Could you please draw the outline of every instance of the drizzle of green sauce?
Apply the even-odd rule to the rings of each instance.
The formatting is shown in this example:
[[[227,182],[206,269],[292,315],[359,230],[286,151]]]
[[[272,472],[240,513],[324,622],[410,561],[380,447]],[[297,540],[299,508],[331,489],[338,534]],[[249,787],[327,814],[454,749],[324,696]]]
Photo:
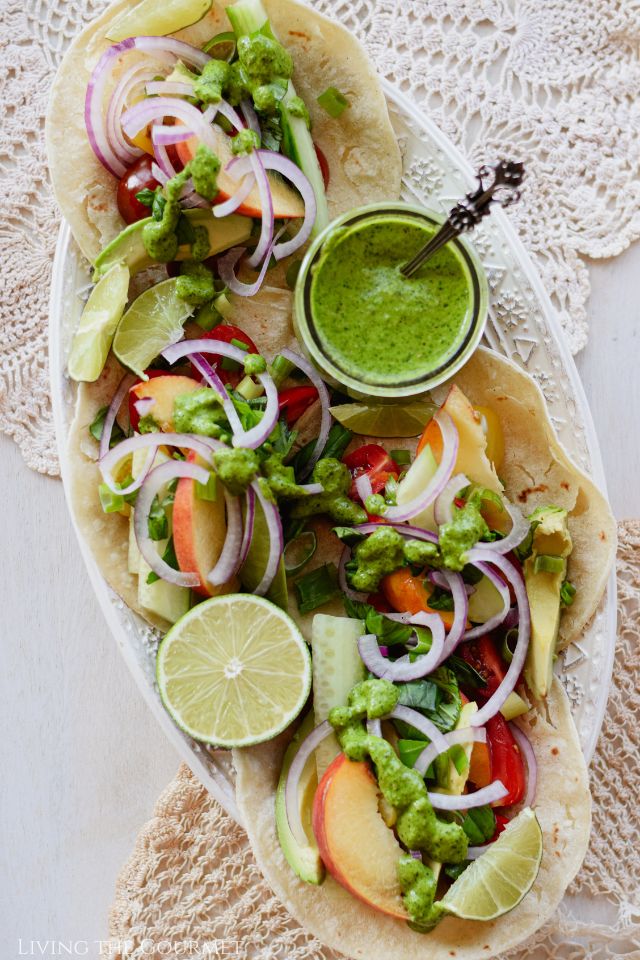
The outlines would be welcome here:
[[[450,246],[445,246],[410,278],[404,277],[399,270],[434,233],[434,228],[399,215],[375,218],[338,231],[324,246],[321,258],[314,268],[311,289],[311,307],[316,333],[324,351],[337,367],[365,382],[381,385],[401,384],[424,377],[452,357],[461,346],[471,321],[471,298],[469,273],[458,253]]]
[[[398,812],[396,828],[399,839],[407,848],[422,850],[431,858],[440,862],[459,863],[466,859],[468,840],[461,825],[439,821],[432,807],[423,777],[415,770],[404,765],[386,740],[368,733],[364,724],[365,719],[379,719],[392,711],[398,700],[398,688],[387,680],[369,679],[354,686],[349,694],[346,706],[331,709],[328,720],[335,729],[342,750],[352,761],[364,761],[368,756],[375,765],[379,787],[384,797]],[[413,922],[426,930],[435,925],[443,915],[442,907],[433,903],[436,886],[435,876],[428,866],[415,861],[416,867],[411,867],[404,856],[399,863],[398,871],[404,904]]]

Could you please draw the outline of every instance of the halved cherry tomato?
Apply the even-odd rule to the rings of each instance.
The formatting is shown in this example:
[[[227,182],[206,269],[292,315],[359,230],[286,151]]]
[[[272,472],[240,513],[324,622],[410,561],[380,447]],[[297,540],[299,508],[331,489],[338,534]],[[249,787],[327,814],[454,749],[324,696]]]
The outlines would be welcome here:
[[[330,179],[330,170],[328,161],[323,151],[318,145],[314,143],[314,147],[322,176],[325,192],[328,188]]]
[[[128,405],[130,425],[133,430],[137,430],[140,417],[135,406],[137,398],[131,391],[135,386],[143,381],[138,379],[129,390],[128,399]],[[147,369],[145,372],[150,379],[163,376],[170,376],[173,374],[170,371],[157,369]]]
[[[208,339],[222,341],[226,343],[236,340],[246,346],[249,353],[260,353],[250,337],[242,330],[233,324],[223,323],[202,334],[200,339]],[[244,376],[243,370],[229,370],[219,369],[218,372],[223,382],[235,388]],[[213,366],[220,363],[223,358],[213,352],[204,354],[209,363]],[[195,379],[202,380],[201,374],[192,366],[192,375]]]
[[[493,695],[504,678],[507,669],[497,649],[494,641],[490,635],[488,635],[461,644],[457,652],[482,676],[487,684],[481,691],[482,697],[487,699]]]
[[[377,444],[365,444],[343,458],[343,462],[348,468],[352,477],[352,482],[349,495],[354,500],[360,500],[355,483],[356,478],[365,475],[369,477],[373,493],[381,493],[390,477],[398,478],[400,470],[398,466],[383,447]]]
[[[367,598],[367,603],[372,606],[373,606],[376,611],[382,613],[389,613],[393,612],[393,609],[381,592],[376,592],[378,593],[370,594]]]
[[[315,386],[309,385],[307,386],[300,386],[284,389],[279,394],[279,412],[285,416],[288,426],[292,426],[309,407],[315,402],[318,397],[318,392]]]
[[[154,190],[160,185],[151,172],[153,158],[145,153],[129,167],[119,182],[116,199],[119,212],[128,225],[150,216],[151,212],[150,208],[142,203],[136,198],[136,194],[144,189]]]
[[[524,797],[526,786],[526,780],[524,762],[519,748],[502,714],[498,712],[488,720],[486,727],[491,767],[491,781],[500,780],[508,790],[508,794],[496,803],[495,806],[506,807],[519,803]]]
[[[429,607],[428,600],[434,588],[426,579],[426,575],[414,576],[407,567],[403,567],[383,577],[380,583],[381,590],[385,598],[394,610],[398,612],[408,612],[413,614],[422,611],[430,613],[439,613],[447,630],[451,627],[454,616],[453,611],[436,611]]]

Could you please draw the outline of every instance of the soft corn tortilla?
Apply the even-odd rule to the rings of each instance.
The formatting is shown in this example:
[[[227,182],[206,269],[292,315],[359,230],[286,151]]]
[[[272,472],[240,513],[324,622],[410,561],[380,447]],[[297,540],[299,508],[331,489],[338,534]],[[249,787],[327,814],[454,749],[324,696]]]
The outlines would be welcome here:
[[[404,922],[384,915],[358,900],[329,876],[320,887],[305,883],[296,876],[282,853],[276,834],[274,796],[288,735],[250,749],[233,751],[236,770],[236,797],[255,857],[269,885],[298,922],[325,945],[351,958],[371,960],[474,960],[493,957],[521,943],[550,917],[578,870],[586,852],[590,828],[591,806],[586,767],[571,717],[568,701],[559,681],[555,680],[544,711],[516,721],[531,741],[538,762],[538,787],[534,807],[543,833],[544,853],[535,885],[514,910],[492,922],[470,922],[448,917],[426,936],[413,932]]]
[[[265,0],[265,7],[278,38],[292,53],[295,65],[294,82],[297,92],[303,97],[311,115],[314,141],[323,151],[331,167],[328,197],[331,218],[355,206],[399,196],[401,168],[400,154],[378,78],[358,41],[344,28],[295,0]],[[104,38],[109,26],[122,12],[135,5],[136,0],[121,0],[111,5],[76,38],[66,54],[53,85],[46,125],[46,138],[50,172],[57,201],[83,253],[91,260],[125,227],[116,207],[116,180],[99,162],[90,147],[84,123],[85,93],[92,69],[111,43]],[[224,10],[229,0],[216,0],[203,20],[173,35],[197,47],[230,26]],[[338,120],[331,118],[315,101],[330,85],[339,88],[351,104]],[[132,65],[140,55],[136,51],[125,56],[113,76],[114,84],[123,65]],[[111,86],[105,96],[105,107]]]

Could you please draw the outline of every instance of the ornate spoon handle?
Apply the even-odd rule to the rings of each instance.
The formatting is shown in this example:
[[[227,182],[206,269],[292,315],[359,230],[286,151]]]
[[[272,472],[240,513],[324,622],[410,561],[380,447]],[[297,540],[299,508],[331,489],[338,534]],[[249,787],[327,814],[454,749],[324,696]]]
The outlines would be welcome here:
[[[495,165],[483,165],[477,173],[478,185],[475,191],[468,194],[451,209],[446,221],[426,245],[420,249],[413,259],[401,267],[401,273],[408,278],[414,273],[439,249],[457,236],[474,228],[482,218],[490,213],[492,205],[497,203],[504,207],[519,201],[521,193],[520,189],[525,173],[524,165],[519,162],[500,160]]]

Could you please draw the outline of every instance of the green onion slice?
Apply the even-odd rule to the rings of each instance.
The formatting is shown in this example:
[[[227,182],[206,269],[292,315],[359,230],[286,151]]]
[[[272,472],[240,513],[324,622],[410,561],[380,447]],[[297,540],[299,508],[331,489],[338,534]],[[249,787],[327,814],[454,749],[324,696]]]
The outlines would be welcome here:
[[[350,105],[348,101],[345,97],[337,88],[330,86],[317,98],[317,102],[332,118],[337,119]]]
[[[315,531],[304,531],[295,538],[286,544],[283,555],[286,574],[290,576],[299,572],[311,559],[314,555],[317,549],[317,539]]]
[[[566,561],[561,557],[553,555],[539,555],[535,557],[534,566],[534,571],[536,574],[541,572],[550,573],[558,573],[564,571]]]
[[[405,449],[398,449],[394,450],[391,450],[390,453],[391,458],[400,466],[409,465],[411,462],[411,455],[409,450]]]
[[[235,35],[233,31],[226,31],[218,34],[209,40],[202,49],[205,53],[209,53],[215,59],[231,62],[236,52],[237,43]]]

